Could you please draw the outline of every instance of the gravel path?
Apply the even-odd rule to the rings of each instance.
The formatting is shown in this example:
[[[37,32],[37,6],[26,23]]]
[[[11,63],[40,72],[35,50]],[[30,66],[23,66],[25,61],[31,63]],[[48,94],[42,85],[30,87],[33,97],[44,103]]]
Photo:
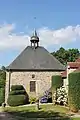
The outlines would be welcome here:
[[[19,116],[17,116],[14,118],[15,117],[11,114],[6,112],[3,112],[0,108],[0,120],[24,120],[20,118],[22,118],[21,116],[19,119]],[[72,118],[80,118],[80,110],[79,112],[75,114],[71,113],[69,113],[69,116]],[[25,118],[25,120],[33,120],[31,119]],[[41,120],[40,118],[39,120]],[[31,106],[31,105],[30,104],[30,106]]]
[[[72,118],[80,118],[80,114],[75,114],[73,115],[69,116]]]
[[[8,113],[4,112],[0,112],[0,120],[14,120],[14,118],[12,118],[12,116]]]

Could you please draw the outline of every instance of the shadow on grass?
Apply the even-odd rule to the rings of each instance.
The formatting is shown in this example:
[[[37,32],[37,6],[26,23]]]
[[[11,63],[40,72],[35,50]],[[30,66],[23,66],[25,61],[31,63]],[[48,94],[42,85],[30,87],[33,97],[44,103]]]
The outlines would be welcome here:
[[[9,112],[7,113],[13,116],[13,118],[14,118],[18,120],[25,120],[29,119],[27,120],[35,119],[33,120],[38,120],[37,118],[41,118],[39,120],[67,120],[71,120],[69,117],[64,114],[58,113],[60,112],[46,111],[31,111],[33,112],[29,111],[22,111],[18,112]]]

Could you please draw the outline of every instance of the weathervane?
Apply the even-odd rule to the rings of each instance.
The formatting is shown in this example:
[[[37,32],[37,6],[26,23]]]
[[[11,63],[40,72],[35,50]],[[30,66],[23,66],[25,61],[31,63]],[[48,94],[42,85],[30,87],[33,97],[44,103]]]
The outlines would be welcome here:
[[[34,49],[38,47],[39,46],[38,42],[39,44],[39,38],[37,34],[36,29],[34,29],[33,34],[31,37],[30,42],[31,40],[31,48],[33,45]],[[33,18],[36,19],[36,17]]]
[[[36,21],[36,17],[32,18]],[[36,28],[34,26],[34,31],[36,31]],[[34,23],[34,25],[35,25],[35,24]]]

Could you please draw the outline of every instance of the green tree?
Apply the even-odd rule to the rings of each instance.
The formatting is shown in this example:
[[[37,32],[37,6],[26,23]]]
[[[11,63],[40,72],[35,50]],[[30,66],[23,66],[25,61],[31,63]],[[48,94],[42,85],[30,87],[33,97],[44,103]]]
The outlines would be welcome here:
[[[5,66],[2,66],[1,69],[3,71],[5,71],[6,67],[5,69]]]
[[[79,50],[77,49],[69,49],[68,52],[69,57],[68,62],[71,62],[69,61],[74,62],[80,55]]]
[[[0,69],[0,105],[4,102],[5,96],[5,84],[6,76],[5,67],[2,67],[2,69]]]
[[[62,46],[60,49],[55,52],[50,53],[55,56],[62,64],[66,65],[68,61],[69,62],[74,62],[80,55],[79,50],[77,49],[71,49],[65,50]]]

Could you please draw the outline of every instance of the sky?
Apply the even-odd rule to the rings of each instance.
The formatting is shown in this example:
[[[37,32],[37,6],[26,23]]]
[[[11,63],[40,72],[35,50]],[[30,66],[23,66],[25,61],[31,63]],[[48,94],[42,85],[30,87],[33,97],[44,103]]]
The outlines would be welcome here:
[[[0,66],[6,66],[10,64],[24,49],[26,47],[30,45],[30,38],[35,28],[37,31],[38,35],[40,39],[40,45],[43,46],[50,52],[57,50],[61,47],[63,47],[66,49],[72,48],[76,48],[80,50],[80,0],[0,0]]]

